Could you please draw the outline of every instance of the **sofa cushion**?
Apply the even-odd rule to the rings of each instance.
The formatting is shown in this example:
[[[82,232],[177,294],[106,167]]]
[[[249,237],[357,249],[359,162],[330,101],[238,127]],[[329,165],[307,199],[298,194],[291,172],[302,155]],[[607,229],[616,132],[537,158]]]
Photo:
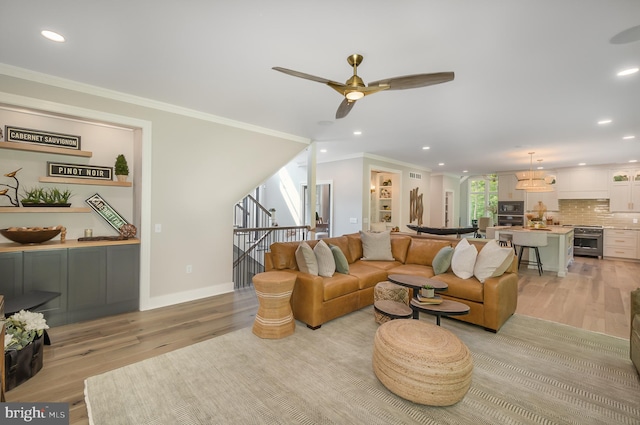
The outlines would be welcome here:
[[[359,290],[359,279],[353,276],[344,274],[336,273],[331,278],[324,277],[322,278],[323,284],[322,283],[323,293],[323,301],[327,301],[342,296],[356,292]]]
[[[394,274],[398,274],[415,275],[430,278],[434,276],[432,267],[428,266],[421,265],[415,264],[402,264],[391,269],[387,270],[389,275]]]
[[[318,265],[317,260],[312,248],[305,242],[301,242],[295,252],[295,257],[298,268],[301,271],[313,275],[318,275]]]
[[[270,248],[273,265],[274,269],[279,270],[287,269],[296,270],[298,269],[296,262],[296,258],[295,253],[299,245],[299,242],[279,242],[277,243],[273,243]]]
[[[396,261],[403,263],[407,262],[406,261],[408,250],[411,243],[411,237],[403,235],[397,235],[391,234],[391,245],[392,255]]]
[[[371,264],[371,262],[363,261],[357,261],[350,265],[350,276],[356,276],[359,280],[359,289],[373,287],[379,282],[387,280],[387,271]]]
[[[415,264],[427,266],[432,266],[433,259],[440,250],[441,249],[446,246],[451,246],[451,242],[443,240],[412,238],[407,254],[405,264]]]
[[[434,258],[432,262],[432,266],[434,275],[442,274],[447,272],[451,266],[451,262],[454,251],[454,247],[447,246],[440,249]]]
[[[476,278],[483,284],[487,278],[502,276],[512,263],[514,256],[514,250],[509,247],[500,247],[496,240],[489,240],[483,247],[478,254],[476,260],[473,273]]]
[[[475,278],[462,279],[456,276],[452,273],[446,273],[432,277],[434,279],[448,284],[448,289],[443,294],[449,297],[472,301],[483,303],[484,301],[484,286]]]
[[[317,261],[318,269],[318,275],[325,277],[332,277],[336,270],[336,265],[333,254],[331,250],[324,240],[320,240],[313,249]]]
[[[349,274],[349,264],[347,259],[345,255],[338,245],[329,244],[329,247],[334,257],[336,268],[336,272],[344,274]]]
[[[392,254],[390,232],[388,231],[378,233],[364,232],[360,231],[360,235],[362,242],[363,255],[362,260],[369,261],[384,260],[389,261],[393,261],[394,259]]]
[[[473,276],[474,267],[477,255],[477,248],[473,245],[469,244],[466,239],[461,239],[456,246],[453,253],[451,266],[453,271],[456,276],[462,279],[467,279]]]

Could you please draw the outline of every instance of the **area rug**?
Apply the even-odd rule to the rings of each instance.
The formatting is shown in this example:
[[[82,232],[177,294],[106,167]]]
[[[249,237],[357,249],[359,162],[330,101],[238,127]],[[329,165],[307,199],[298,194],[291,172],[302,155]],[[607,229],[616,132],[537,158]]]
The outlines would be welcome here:
[[[247,328],[90,378],[85,381],[85,397],[91,423],[96,425],[189,424],[382,424],[640,424],[640,380],[629,358],[629,344],[626,340],[515,314],[496,335],[466,323],[443,319],[442,326],[454,333],[471,349],[474,365],[471,388],[462,401],[450,407],[430,407],[409,402],[388,391],[377,379],[371,367],[373,340],[377,327],[370,307],[324,324],[314,332],[298,322],[294,335],[278,340],[259,339]],[[433,323],[433,316],[419,319]]]

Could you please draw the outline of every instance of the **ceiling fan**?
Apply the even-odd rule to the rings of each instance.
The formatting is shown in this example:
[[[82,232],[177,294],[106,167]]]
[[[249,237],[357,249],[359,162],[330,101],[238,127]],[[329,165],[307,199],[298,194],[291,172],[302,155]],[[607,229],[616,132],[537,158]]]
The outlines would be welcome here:
[[[353,76],[347,80],[344,84],[297,71],[279,67],[273,67],[272,69],[297,77],[322,83],[327,85],[343,95],[344,99],[337,109],[336,115],[336,119],[344,118],[351,110],[357,101],[365,96],[385,90],[399,90],[416,88],[448,82],[454,79],[454,72],[445,72],[425,74],[417,74],[384,79],[372,82],[367,87],[361,78],[357,74],[357,68],[363,60],[363,56],[359,54],[353,54],[347,57],[348,64],[353,67]]]

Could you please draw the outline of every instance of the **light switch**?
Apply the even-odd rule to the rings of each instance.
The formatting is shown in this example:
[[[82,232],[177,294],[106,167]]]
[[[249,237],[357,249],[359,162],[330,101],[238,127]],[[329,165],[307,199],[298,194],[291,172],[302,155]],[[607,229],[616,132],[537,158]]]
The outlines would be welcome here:
[[[160,233],[162,230],[161,224],[155,224],[155,231],[156,233]]]
[[[350,218],[350,223],[352,224],[356,224],[358,223],[358,219],[356,218],[352,218],[354,217]]]

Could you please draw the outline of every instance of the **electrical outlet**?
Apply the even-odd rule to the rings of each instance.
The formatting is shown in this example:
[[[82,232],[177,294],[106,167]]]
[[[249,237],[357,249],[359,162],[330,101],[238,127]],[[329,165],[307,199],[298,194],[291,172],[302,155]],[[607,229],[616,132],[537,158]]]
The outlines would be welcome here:
[[[156,233],[160,233],[162,230],[162,228],[161,224],[155,224],[155,231]]]
[[[633,221],[634,224],[637,224],[638,223],[638,219],[636,218],[634,218]]]
[[[192,273],[193,269],[192,265],[187,265],[186,268],[186,272],[187,274]]]

